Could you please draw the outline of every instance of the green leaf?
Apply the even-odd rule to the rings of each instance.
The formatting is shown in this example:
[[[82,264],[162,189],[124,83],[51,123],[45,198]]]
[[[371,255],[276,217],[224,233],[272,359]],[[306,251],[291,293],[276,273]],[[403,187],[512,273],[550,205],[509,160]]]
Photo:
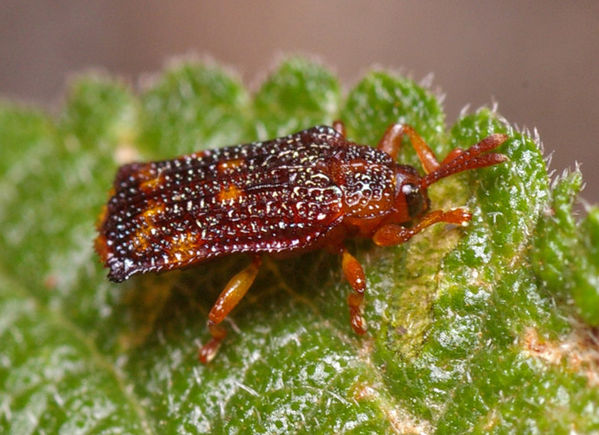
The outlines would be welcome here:
[[[330,124],[336,117],[339,109],[340,93],[340,87],[335,77],[328,71],[319,65],[300,58],[292,58],[282,63],[266,80],[254,98],[254,107],[255,119],[251,126],[258,140],[267,140],[274,137],[286,135],[321,123]]]
[[[537,142],[486,108],[462,117],[448,130],[439,98],[413,81],[382,71],[368,73],[343,99],[337,78],[321,65],[298,57],[283,61],[252,97],[237,77],[215,64],[180,62],[147,82],[140,96],[110,77],[84,76],[72,82],[64,108],[56,117],[8,102],[0,103],[0,314],[0,431],[8,433],[60,432],[201,433],[344,432],[589,432],[599,429],[599,386],[592,326],[599,324],[599,208],[593,207],[578,221],[572,207],[582,183],[581,173],[572,171],[552,183]],[[206,367],[197,363],[197,347],[210,337],[204,325],[209,308],[230,277],[248,262],[233,256],[183,271],[136,277],[121,285],[109,283],[92,247],[94,225],[118,166],[133,159],[168,159],[182,153],[281,135],[339,118],[346,122],[349,139],[374,146],[390,122],[410,122],[441,158],[453,147],[465,148],[494,132],[506,132],[510,138],[500,150],[510,158],[507,163],[450,177],[434,185],[430,192],[434,208],[469,207],[474,217],[466,228],[436,225],[400,247],[381,249],[368,242],[350,242],[350,248],[367,270],[366,316],[370,332],[363,337],[353,335],[346,300],[349,288],[342,278],[338,257],[319,251],[283,260],[266,259],[256,282],[229,319],[229,335],[215,361]],[[417,166],[414,150],[404,145],[399,160]]]
[[[141,129],[140,147],[152,157],[158,158],[192,152],[199,149],[210,148],[238,142],[244,139],[243,133],[250,118],[250,102],[248,93],[236,77],[224,73],[218,66],[195,62],[175,64],[162,74],[149,81],[151,83],[141,97],[142,108],[141,115]]]

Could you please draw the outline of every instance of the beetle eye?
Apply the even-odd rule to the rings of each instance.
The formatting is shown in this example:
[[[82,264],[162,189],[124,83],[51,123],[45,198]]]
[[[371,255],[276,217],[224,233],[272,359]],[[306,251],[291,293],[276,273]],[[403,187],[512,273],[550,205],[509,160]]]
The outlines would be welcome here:
[[[427,201],[425,201],[425,196],[420,190],[419,186],[412,184],[404,184],[402,187],[402,193],[404,194],[408,210],[408,213],[411,218],[417,217],[421,215],[423,211],[425,211],[428,206]]]

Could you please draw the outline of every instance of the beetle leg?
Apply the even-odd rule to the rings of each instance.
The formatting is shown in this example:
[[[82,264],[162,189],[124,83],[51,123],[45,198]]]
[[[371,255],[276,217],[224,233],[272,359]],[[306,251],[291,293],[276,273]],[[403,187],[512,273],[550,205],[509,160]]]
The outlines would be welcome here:
[[[343,138],[346,138],[346,128],[344,122],[341,120],[335,120],[332,125],[335,130],[342,135]]]
[[[353,290],[348,296],[348,303],[350,311],[350,318],[351,326],[357,334],[362,335],[366,332],[366,324],[362,315],[364,294],[366,287],[365,275],[362,267],[358,260],[349,253],[344,246],[341,249],[343,274]]]
[[[211,309],[208,316],[208,327],[212,336],[211,340],[200,349],[198,356],[200,361],[205,364],[210,362],[216,354],[222,341],[226,335],[226,331],[223,327],[219,325],[230,312],[240,301],[247,292],[257,276],[261,262],[260,256],[255,256],[251,264],[232,277],[224,289]]]
[[[390,246],[400,244],[405,242],[415,235],[429,226],[439,222],[443,222],[455,224],[464,224],[469,221],[472,217],[470,213],[463,209],[455,209],[446,212],[439,210],[433,211],[424,217],[418,224],[413,227],[409,228],[394,224],[387,224],[382,226],[374,233],[373,240],[376,245],[381,246]]]
[[[411,142],[422,164],[424,169],[427,174],[436,170],[440,165],[434,153],[419,134],[410,125],[397,123],[389,126],[378,144],[377,149],[385,152],[391,156],[393,160],[396,160],[398,152],[401,146],[403,136],[407,135]]]

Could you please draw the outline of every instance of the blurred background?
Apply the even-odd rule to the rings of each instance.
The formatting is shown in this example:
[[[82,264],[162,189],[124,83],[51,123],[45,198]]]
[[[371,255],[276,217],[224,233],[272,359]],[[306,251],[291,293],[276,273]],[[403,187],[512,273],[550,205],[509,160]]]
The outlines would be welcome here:
[[[512,122],[539,131],[547,154],[553,151],[552,168],[560,171],[580,161],[587,186],[581,197],[593,202],[599,201],[599,1],[564,2],[560,0],[481,2],[472,0],[455,2],[316,0],[291,2],[256,0],[245,2],[228,0],[215,2],[139,0],[70,1],[50,0],[1,0],[0,8],[0,96],[53,106],[59,103],[69,73],[97,67],[124,77],[134,85],[142,74],[159,70],[173,56],[188,54],[206,55],[237,70],[249,86],[255,88],[283,54],[313,54],[336,71],[346,87],[351,86],[373,65],[399,70],[418,80],[434,72],[433,86],[446,94],[445,105],[450,125],[467,103],[473,108],[498,102],[500,112]]]

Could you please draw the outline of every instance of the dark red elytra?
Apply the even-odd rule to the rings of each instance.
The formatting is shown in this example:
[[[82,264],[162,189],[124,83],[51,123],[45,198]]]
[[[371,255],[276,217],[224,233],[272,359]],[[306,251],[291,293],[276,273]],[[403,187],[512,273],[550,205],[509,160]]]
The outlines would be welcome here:
[[[96,248],[113,281],[120,282],[134,274],[180,268],[228,254],[251,253],[253,262],[230,280],[210,311],[208,323],[212,338],[199,352],[200,361],[206,363],[214,357],[226,332],[219,324],[243,297],[257,276],[263,254],[282,254],[325,248],[341,255],[343,274],[353,289],[348,298],[352,328],[359,334],[366,332],[362,311],[366,280],[361,264],[345,249],[343,242],[347,237],[358,236],[371,238],[379,247],[403,243],[425,228],[437,222],[460,224],[470,221],[470,214],[462,209],[429,212],[428,186],[451,174],[500,163],[506,160],[505,155],[487,152],[501,145],[508,137],[501,134],[492,135],[466,150],[455,149],[440,163],[427,145],[410,126],[396,124],[389,126],[376,149],[347,141],[343,124],[337,121],[333,127],[317,126],[285,137],[201,152],[166,161],[128,164],[119,169],[109,201],[100,218]],[[414,167],[398,164],[395,160],[404,135],[409,137],[427,174],[421,177]]]

